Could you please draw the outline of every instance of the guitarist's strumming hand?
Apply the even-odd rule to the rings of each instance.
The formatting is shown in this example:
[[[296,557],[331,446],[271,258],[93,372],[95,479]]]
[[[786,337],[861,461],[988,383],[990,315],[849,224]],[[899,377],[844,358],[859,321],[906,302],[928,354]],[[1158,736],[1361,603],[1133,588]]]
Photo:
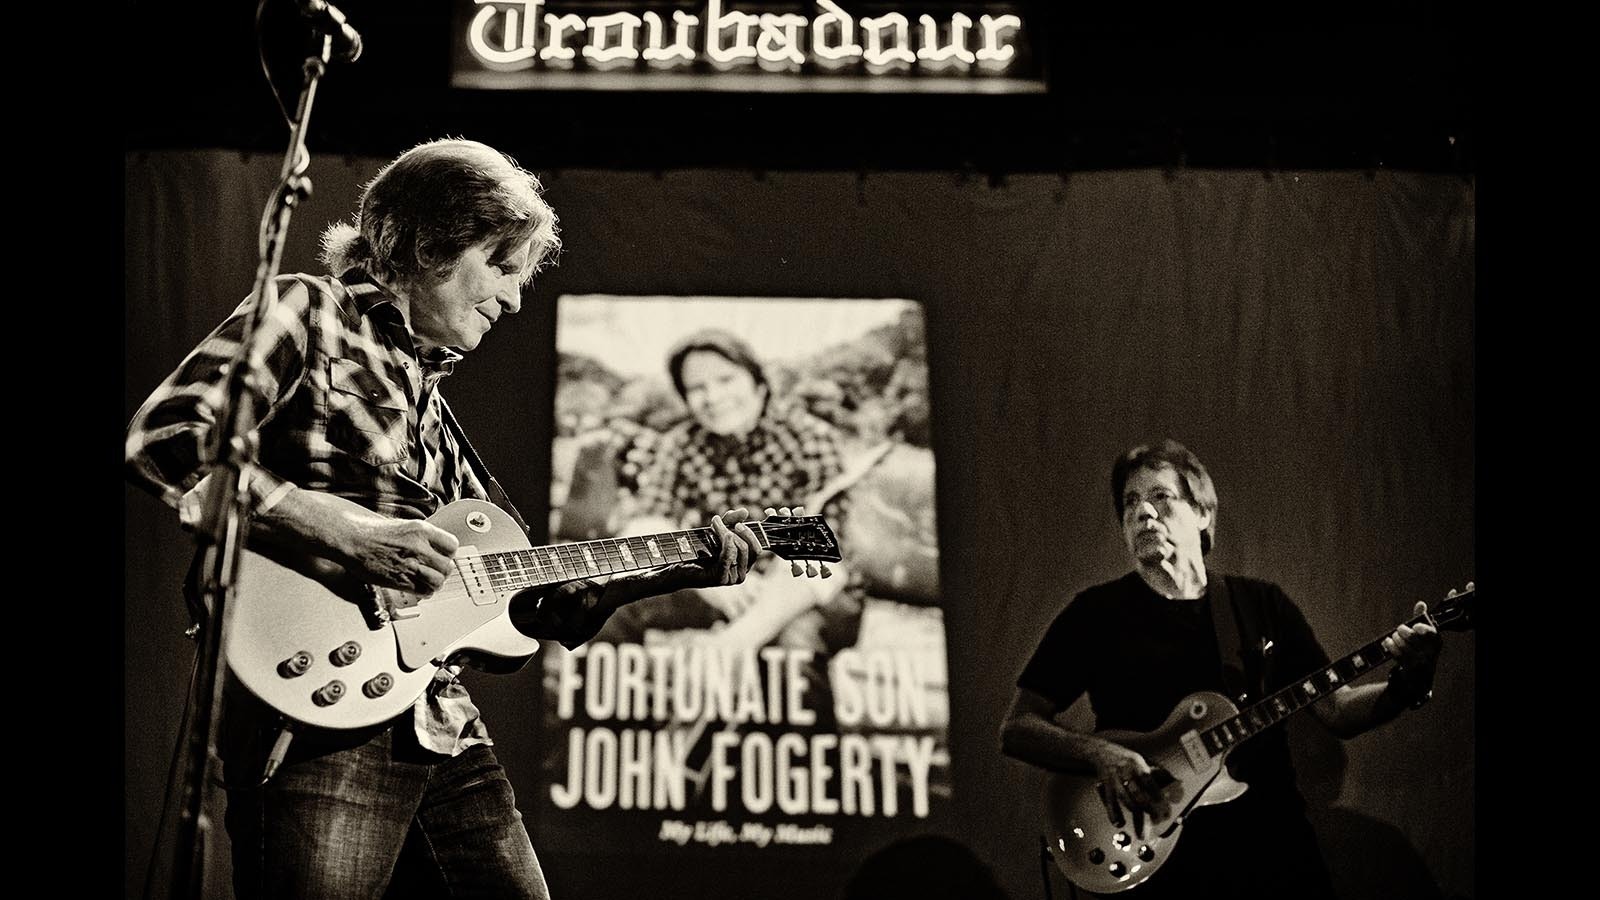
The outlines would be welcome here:
[[[1108,741],[1095,759],[1099,792],[1112,824],[1122,828],[1125,812],[1133,814],[1135,831],[1142,838],[1146,837],[1146,823],[1166,821],[1173,811],[1163,794],[1163,788],[1172,782],[1171,777],[1151,768],[1140,753]]]
[[[363,531],[356,545],[355,567],[372,586],[396,588],[422,595],[428,595],[442,587],[447,577],[454,572],[453,556],[460,542],[453,534],[423,520],[400,520],[377,516],[371,526]]]
[[[340,565],[346,572],[375,587],[428,595],[440,588],[454,569],[453,556],[460,543],[456,536],[426,520],[392,518],[370,510],[344,498],[314,490],[294,488],[268,512],[254,518],[251,525],[270,542],[309,550]]]

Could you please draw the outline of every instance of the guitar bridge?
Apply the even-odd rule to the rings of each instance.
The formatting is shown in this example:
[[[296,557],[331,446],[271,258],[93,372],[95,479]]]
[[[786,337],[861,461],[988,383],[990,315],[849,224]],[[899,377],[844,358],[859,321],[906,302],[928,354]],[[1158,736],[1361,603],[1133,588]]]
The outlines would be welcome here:
[[[420,610],[415,609],[419,599],[414,595],[404,592],[369,587],[366,598],[359,604],[370,628],[377,631],[395,620],[410,618],[420,615]]]

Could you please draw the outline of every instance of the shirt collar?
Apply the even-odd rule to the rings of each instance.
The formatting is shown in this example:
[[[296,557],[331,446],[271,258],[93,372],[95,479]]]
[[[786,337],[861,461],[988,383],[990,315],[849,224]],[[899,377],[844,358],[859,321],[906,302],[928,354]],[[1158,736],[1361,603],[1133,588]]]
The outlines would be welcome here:
[[[339,279],[346,287],[353,301],[358,314],[364,316],[371,314],[390,315],[402,320],[395,297],[357,266],[345,272]],[[377,313],[379,309],[386,309],[391,312]]]
[[[361,268],[357,267],[347,271],[340,279],[346,285],[359,315],[381,317],[403,325],[404,319],[400,312],[395,297]],[[447,347],[439,347],[427,353],[417,353],[423,376],[443,377],[451,374],[456,363],[464,358],[462,354]]]

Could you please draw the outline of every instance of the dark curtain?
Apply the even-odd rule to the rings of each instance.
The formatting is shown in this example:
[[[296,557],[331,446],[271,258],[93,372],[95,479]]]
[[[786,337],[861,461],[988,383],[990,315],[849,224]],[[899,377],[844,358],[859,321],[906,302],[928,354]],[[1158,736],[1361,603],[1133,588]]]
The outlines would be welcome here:
[[[1207,462],[1221,495],[1214,567],[1276,580],[1291,594],[1335,658],[1394,627],[1418,599],[1432,601],[1473,576],[1475,519],[1474,186],[1459,177],[1403,173],[1140,170],[980,179],[945,173],[551,172],[544,176],[567,246],[558,267],[539,278],[520,316],[501,325],[445,386],[474,442],[532,522],[547,505],[555,296],[566,292],[912,298],[926,305],[950,676],[955,817],[947,836],[971,849],[1014,899],[1042,896],[1037,845],[1040,773],[999,755],[997,731],[1019,670],[1051,618],[1076,590],[1127,571],[1107,488],[1112,458],[1135,442],[1172,435]],[[1343,745],[1298,721],[1292,729],[1301,779],[1329,860],[1350,897],[1474,896],[1474,638],[1449,635],[1432,705]],[[125,160],[126,414],[249,291],[255,269],[257,221],[281,160],[229,151],[128,153]],[[126,879],[132,894],[145,876],[192,653],[178,587],[190,546],[163,505],[129,487],[125,507]],[[471,684],[526,809],[537,774],[537,665],[511,677],[478,676]],[[314,197],[296,211],[283,270],[314,269],[317,232],[348,212],[380,160],[317,158]],[[544,856],[557,896],[636,896],[641,884],[695,883],[696,873],[606,867]],[[836,894],[864,847],[835,871],[771,873],[741,862],[713,874],[728,896],[826,896]]]

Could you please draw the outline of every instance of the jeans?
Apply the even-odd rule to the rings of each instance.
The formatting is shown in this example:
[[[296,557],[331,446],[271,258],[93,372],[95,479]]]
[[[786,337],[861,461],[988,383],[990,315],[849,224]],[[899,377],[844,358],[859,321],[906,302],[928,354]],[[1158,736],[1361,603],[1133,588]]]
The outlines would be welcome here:
[[[473,746],[452,758],[421,748],[411,731],[409,713],[379,731],[296,734],[285,761],[265,787],[258,785],[262,764],[277,732],[270,719],[251,713],[249,699],[233,697],[225,711],[220,744],[227,795],[225,822],[232,845],[235,893],[238,900],[394,898],[400,897],[509,898],[548,900],[548,888],[505,774],[489,746]]]

